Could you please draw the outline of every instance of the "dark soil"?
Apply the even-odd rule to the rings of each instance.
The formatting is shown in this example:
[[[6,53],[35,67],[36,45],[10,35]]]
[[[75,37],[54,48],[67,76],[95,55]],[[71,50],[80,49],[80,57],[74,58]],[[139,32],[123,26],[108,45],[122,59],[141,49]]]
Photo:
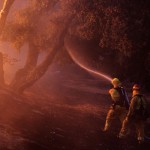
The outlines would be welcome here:
[[[21,96],[2,88],[0,91],[0,150],[135,150],[139,149],[146,150],[150,149],[150,141],[146,140],[144,144],[139,145],[136,140],[136,133],[134,132],[128,137],[122,140],[116,139],[120,128],[120,122],[116,119],[109,133],[103,133],[102,130],[105,122],[105,118],[110,104],[110,99],[108,94],[109,84],[107,81],[93,77],[84,71],[77,67],[70,67],[63,68],[51,68],[49,72],[38,82]],[[150,131],[149,122],[148,122],[145,129],[148,136],[150,136]]]

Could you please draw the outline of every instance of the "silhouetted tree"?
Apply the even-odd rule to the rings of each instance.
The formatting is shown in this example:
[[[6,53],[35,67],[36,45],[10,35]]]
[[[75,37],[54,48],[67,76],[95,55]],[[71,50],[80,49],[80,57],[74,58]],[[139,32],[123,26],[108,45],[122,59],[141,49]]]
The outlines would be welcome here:
[[[20,50],[24,44],[28,44],[28,55],[25,66],[22,69],[18,70],[10,86],[21,93],[27,88],[32,85],[45,74],[57,54],[59,50],[65,49],[65,45],[71,44],[63,41],[70,36],[74,42],[78,41],[86,43],[90,43],[93,47],[92,52],[96,54],[92,56],[94,60],[93,62],[97,61],[97,63],[106,63],[113,71],[114,75],[127,79],[131,79],[133,81],[137,81],[141,76],[141,82],[146,84],[146,80],[150,80],[149,65],[150,67],[149,54],[150,56],[149,47],[149,41],[150,37],[149,24],[148,20],[150,19],[149,0],[140,1],[132,0],[134,1],[124,0],[73,0],[31,0],[30,5],[25,8],[18,11],[15,17],[8,22],[3,33],[2,40],[13,43],[16,48]],[[47,51],[47,56],[41,64],[37,65],[38,57],[42,51]],[[100,61],[94,58],[98,56],[102,58]]]

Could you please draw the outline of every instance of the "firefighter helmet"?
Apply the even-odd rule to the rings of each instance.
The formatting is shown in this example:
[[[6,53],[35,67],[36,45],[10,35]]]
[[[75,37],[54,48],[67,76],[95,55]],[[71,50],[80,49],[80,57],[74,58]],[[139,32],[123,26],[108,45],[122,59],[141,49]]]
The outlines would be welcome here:
[[[134,84],[132,89],[135,90],[140,90],[140,85],[136,84]]]
[[[114,78],[113,80],[112,78],[112,84],[121,84],[120,80],[118,78]]]

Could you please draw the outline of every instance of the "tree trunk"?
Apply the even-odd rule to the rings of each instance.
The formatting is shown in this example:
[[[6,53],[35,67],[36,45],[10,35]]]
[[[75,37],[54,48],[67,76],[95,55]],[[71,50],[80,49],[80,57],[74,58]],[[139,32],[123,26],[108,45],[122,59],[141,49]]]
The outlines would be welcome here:
[[[8,15],[10,9],[12,5],[15,0],[5,0],[3,4],[3,7],[1,11],[0,12],[0,36],[1,36],[3,29],[5,25],[6,19]],[[4,86],[5,84],[4,80],[4,76],[3,61],[3,56],[1,52],[0,55],[0,87]]]
[[[3,62],[3,55],[0,51],[0,87],[3,87],[5,83],[4,82],[4,75]]]
[[[52,64],[54,58],[57,53],[57,52],[61,47],[62,46],[58,47],[58,49],[53,48],[51,52],[52,53],[49,53],[44,62],[37,67],[31,71],[26,79],[26,82],[25,82],[21,84],[20,85],[19,89],[18,90],[19,93],[21,93],[27,88],[31,86],[45,74],[48,69],[48,68],[50,65],[51,64]]]
[[[24,67],[25,68],[20,69],[16,72],[15,76],[10,85],[10,87],[14,89],[14,90],[18,90],[18,89],[20,86],[21,85],[26,81],[27,76],[31,70],[32,70],[36,67],[38,59],[39,53],[39,52],[36,47],[32,42],[29,42],[29,49],[27,58],[26,63]]]
[[[10,9],[12,5],[15,0],[5,0],[3,4],[3,7],[1,11],[0,12],[0,36],[2,32],[5,25],[6,19],[10,10]]]
[[[64,38],[67,32],[68,28],[69,25],[73,17],[71,17],[64,26],[64,27],[58,36],[57,40],[56,38],[56,44],[55,42],[54,46],[47,56],[46,58],[41,64],[31,71],[26,79],[26,81],[22,84],[20,86],[17,92],[20,93],[21,93],[27,88],[31,86],[45,74],[48,69],[48,68],[52,63],[58,51],[63,47],[64,43]]]

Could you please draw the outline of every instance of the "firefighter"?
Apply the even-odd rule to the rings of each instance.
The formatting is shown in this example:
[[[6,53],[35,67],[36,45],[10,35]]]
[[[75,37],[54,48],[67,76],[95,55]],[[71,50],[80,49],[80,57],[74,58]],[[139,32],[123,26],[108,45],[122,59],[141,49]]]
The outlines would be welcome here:
[[[117,117],[117,119],[118,117],[121,123],[122,123],[126,116],[128,108],[129,108],[129,102],[127,94],[124,88],[122,86],[121,88],[121,83],[119,79],[118,78],[114,78],[112,81],[113,88],[109,90],[109,94],[110,94],[112,100],[112,104],[107,114],[105,125],[103,131],[105,132],[109,130],[113,120]]]
[[[137,137],[139,144],[144,142],[144,124],[149,115],[147,111],[147,103],[145,97],[141,94],[141,90],[139,85],[137,84],[136,83],[133,87],[133,90],[131,102],[128,114],[127,115],[127,116],[123,122],[121,130],[119,134],[119,138],[123,138],[127,135],[129,134],[129,130],[131,125],[133,124],[136,128],[137,132]]]

